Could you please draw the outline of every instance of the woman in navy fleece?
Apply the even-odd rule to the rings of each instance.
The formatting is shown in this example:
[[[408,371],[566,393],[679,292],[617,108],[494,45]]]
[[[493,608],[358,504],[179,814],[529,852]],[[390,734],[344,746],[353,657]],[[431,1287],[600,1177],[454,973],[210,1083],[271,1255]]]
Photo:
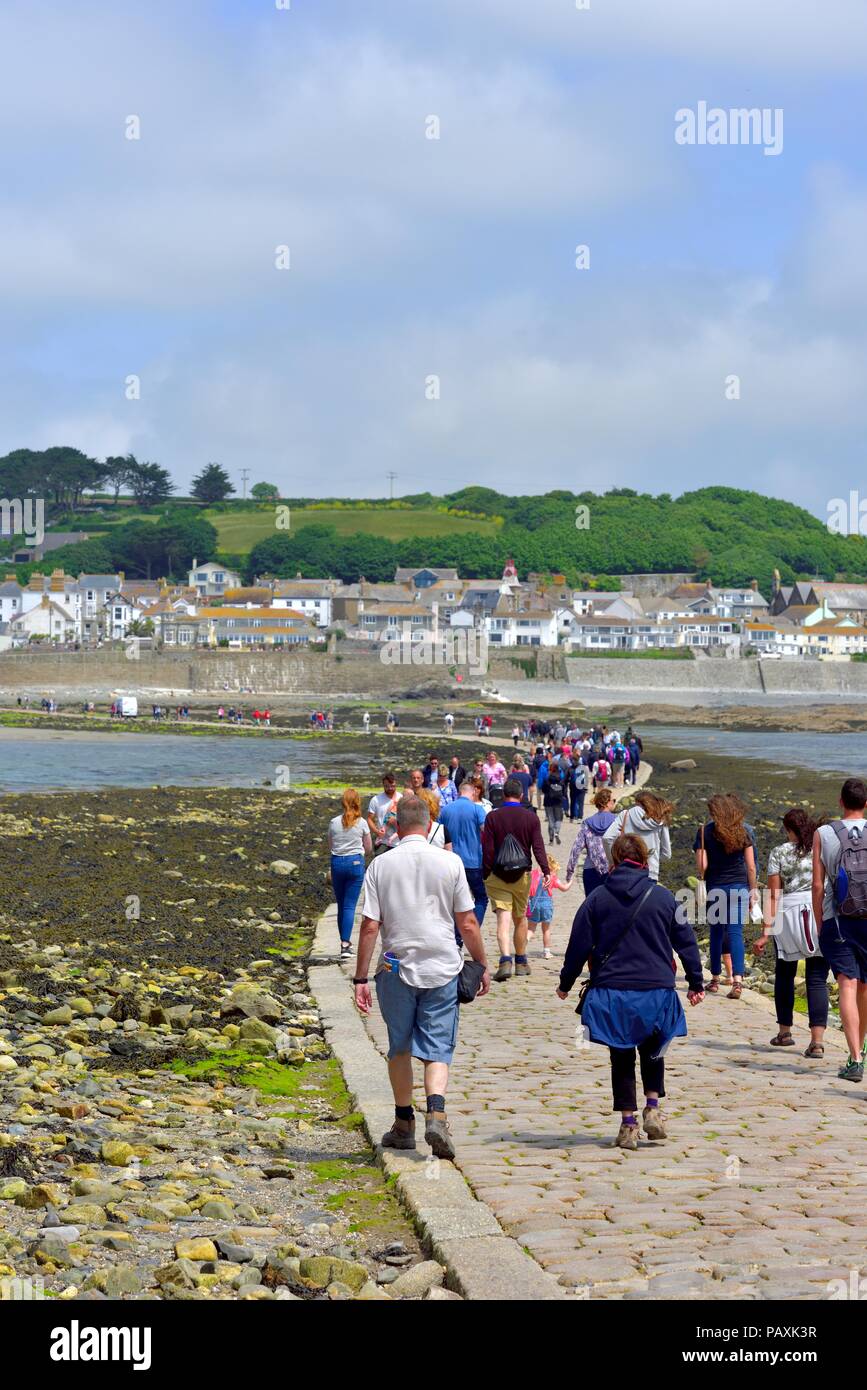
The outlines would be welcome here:
[[[557,993],[564,1000],[589,959],[590,981],[581,1016],[590,1041],[610,1047],[613,1109],[622,1113],[616,1146],[634,1151],[638,1146],[635,1057],[637,1047],[645,1096],[642,1124],[647,1139],[660,1140],[668,1137],[658,1105],[664,1094],[664,1054],[673,1038],[687,1035],[686,1021],[675,983],[674,950],[680,959],[688,980],[688,999],[692,1006],[704,999],[702,964],[694,931],[688,922],[678,922],[676,900],[672,893],[648,877],[646,845],[637,835],[621,835],[612,848],[613,868],[606,880],[587,897],[575,916]]]

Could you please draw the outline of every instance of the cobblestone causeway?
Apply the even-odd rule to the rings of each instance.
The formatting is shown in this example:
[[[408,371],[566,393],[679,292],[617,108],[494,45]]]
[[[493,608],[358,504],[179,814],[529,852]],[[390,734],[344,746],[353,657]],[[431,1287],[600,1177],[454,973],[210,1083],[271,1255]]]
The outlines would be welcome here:
[[[690,1037],[674,1042],[668,1054],[667,1098],[663,1105],[672,1138],[626,1153],[612,1147],[619,1120],[612,1112],[607,1048],[582,1043],[574,1001],[560,1001],[554,994],[571,921],[581,899],[580,876],[569,893],[557,893],[551,961],[543,961],[539,936],[530,945],[531,976],[493,985],[489,997],[462,1008],[460,1037],[450,1083],[448,1110],[458,1150],[457,1166],[501,1223],[543,1267],[583,1298],[743,1298],[828,1299],[830,1280],[846,1280],[867,1262],[867,1151],[865,1147],[866,1089],[835,1078],[846,1052],[841,1033],[828,1030],[825,1060],[812,1063],[801,1054],[809,1039],[806,1021],[795,1015],[796,1047],[782,1052],[767,1045],[776,1028],[771,1001],[746,989],[740,1002],[728,1001],[723,990],[687,1012]],[[565,824],[557,857],[564,869],[576,828]],[[483,927],[490,961],[497,964],[494,924],[490,911]],[[375,1010],[369,1025],[377,1045],[385,1049],[383,1022]]]

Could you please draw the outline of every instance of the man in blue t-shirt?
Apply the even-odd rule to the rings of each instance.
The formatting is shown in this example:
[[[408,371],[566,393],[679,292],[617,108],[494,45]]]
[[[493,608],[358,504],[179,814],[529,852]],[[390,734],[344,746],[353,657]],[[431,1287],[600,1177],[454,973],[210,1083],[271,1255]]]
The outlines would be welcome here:
[[[440,819],[451,841],[452,851],[457,854],[463,864],[469,886],[475,901],[474,910],[480,927],[488,904],[488,898],[482,874],[481,830],[487,813],[480,803],[484,785],[481,777],[469,776],[463,781],[457,799],[441,808]]]

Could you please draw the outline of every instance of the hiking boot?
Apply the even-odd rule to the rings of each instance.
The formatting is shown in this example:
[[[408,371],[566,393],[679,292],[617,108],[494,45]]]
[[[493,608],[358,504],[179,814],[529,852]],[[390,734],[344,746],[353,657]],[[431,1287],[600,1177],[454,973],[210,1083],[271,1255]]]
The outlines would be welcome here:
[[[390,1130],[383,1134],[380,1142],[382,1147],[401,1150],[416,1150],[415,1127],[415,1119],[407,1120],[395,1118]]]
[[[638,1127],[637,1123],[632,1125],[621,1123],[615,1143],[617,1147],[630,1150],[637,1150],[638,1146]]]
[[[531,972],[529,962],[515,963],[515,976],[529,976]]]
[[[497,970],[492,977],[493,981],[499,982],[503,982],[509,979],[512,974],[512,961],[510,960],[501,961]]]
[[[837,1074],[838,1078],[854,1082],[862,1082],[864,1074],[864,1064],[860,1061],[856,1061],[850,1057],[844,1066],[839,1069]]]
[[[642,1126],[646,1137],[650,1140],[663,1140],[668,1137],[663,1118],[658,1107],[646,1106],[643,1111],[642,1118]]]
[[[429,1112],[426,1117],[425,1138],[436,1158],[453,1160],[455,1156],[455,1148],[451,1136],[445,1113],[441,1112]]]

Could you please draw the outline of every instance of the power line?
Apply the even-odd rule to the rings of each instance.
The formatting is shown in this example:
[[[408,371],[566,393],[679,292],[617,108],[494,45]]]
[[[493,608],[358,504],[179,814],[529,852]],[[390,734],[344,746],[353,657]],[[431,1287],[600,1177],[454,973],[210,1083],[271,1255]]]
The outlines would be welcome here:
[[[398,475],[393,471],[388,471],[386,476],[388,477],[390,485],[390,500],[393,500],[394,494],[394,481]]]

